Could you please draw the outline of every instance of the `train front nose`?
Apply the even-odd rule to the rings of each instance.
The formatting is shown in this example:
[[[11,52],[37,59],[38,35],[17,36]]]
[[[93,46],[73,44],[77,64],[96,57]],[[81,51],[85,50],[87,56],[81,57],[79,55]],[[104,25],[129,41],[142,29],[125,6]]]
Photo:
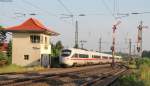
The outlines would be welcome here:
[[[60,65],[63,67],[71,66],[70,63],[71,65],[69,58],[65,57],[62,57],[58,60],[60,60]]]
[[[65,50],[62,50],[61,55],[59,61],[60,59],[60,64],[64,64],[69,65],[70,63],[70,62],[69,58],[71,54],[71,50],[67,49],[63,49]]]
[[[62,55],[59,59],[60,64],[64,64],[65,62],[64,56],[63,58]]]
[[[68,57],[60,57],[59,62],[60,60],[60,63],[64,64],[68,64],[67,63],[69,59]]]

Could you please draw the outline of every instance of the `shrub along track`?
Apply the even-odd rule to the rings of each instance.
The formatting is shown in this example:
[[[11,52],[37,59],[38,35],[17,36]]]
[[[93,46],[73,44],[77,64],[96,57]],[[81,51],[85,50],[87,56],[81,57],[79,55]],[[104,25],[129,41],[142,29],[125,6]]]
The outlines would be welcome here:
[[[83,69],[80,69],[80,68],[76,70],[67,72],[59,73],[55,74],[57,73],[52,73],[50,74],[46,73],[38,75],[31,75],[31,77],[17,78],[19,77],[8,80],[4,80],[0,81],[0,86],[83,86],[94,85],[98,85],[102,83],[102,79],[103,80],[109,77],[111,77],[115,76],[119,74],[125,70],[127,70],[123,67],[124,68],[120,68],[120,66],[117,67],[113,69],[107,66],[107,67],[98,66],[97,64],[97,66],[93,66],[87,67]],[[101,83],[99,83],[100,81]]]

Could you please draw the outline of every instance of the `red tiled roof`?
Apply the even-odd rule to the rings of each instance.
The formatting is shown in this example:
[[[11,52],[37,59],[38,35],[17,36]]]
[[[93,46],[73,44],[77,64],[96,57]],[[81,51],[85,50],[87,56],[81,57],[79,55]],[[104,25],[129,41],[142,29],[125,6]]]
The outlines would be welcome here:
[[[46,32],[50,34],[51,35],[59,35],[59,34],[51,30],[44,26],[41,22],[34,18],[30,18],[23,23],[19,25],[11,27],[6,28],[5,27],[6,31],[15,32],[19,31],[17,32],[23,31],[27,31],[40,32]]]

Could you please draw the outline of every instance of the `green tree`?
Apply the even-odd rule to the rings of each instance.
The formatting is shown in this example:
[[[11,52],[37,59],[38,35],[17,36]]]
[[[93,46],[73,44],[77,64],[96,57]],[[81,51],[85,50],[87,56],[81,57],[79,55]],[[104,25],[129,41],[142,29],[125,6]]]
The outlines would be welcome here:
[[[52,52],[52,56],[55,57],[59,56],[60,55],[60,51],[63,49],[63,45],[62,45],[61,41],[59,41],[55,44],[52,44],[51,42]]]
[[[52,42],[51,45],[51,50],[52,56],[56,56],[56,51],[55,46]]]
[[[56,48],[60,50],[64,47],[63,46],[61,42],[62,41],[58,41],[56,44]]]
[[[150,51],[144,50],[142,53],[142,57],[145,57],[150,58]]]
[[[2,60],[6,59],[5,55],[3,54],[5,53],[0,52],[0,60]]]
[[[6,32],[2,26],[0,26],[0,47],[2,47],[4,42],[5,42],[6,38],[7,38],[6,33]],[[0,50],[0,60],[7,59],[6,55],[2,52]]]
[[[6,39],[8,37],[6,35],[7,33],[1,25],[0,27],[0,44],[2,45]]]
[[[59,41],[57,42],[55,48],[56,46],[56,55],[59,56],[62,49],[63,49],[63,45],[62,45],[61,41]]]
[[[12,57],[12,41],[9,41],[8,45],[7,54],[8,57]]]
[[[9,41],[8,46],[7,53],[6,53],[8,58],[9,59],[7,59],[9,64],[11,64],[12,60],[12,41]]]

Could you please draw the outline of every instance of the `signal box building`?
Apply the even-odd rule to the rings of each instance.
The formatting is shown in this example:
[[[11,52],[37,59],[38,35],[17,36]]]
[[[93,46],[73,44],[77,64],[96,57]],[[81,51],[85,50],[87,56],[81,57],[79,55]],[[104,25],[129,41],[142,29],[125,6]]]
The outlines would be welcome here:
[[[14,64],[22,66],[36,66],[34,65],[49,66],[50,64],[50,58],[51,50],[51,46],[50,42],[51,36],[55,36],[59,35],[59,34],[53,31],[49,28],[46,27],[40,22],[36,19],[34,18],[30,18],[23,23],[19,25],[11,27],[6,28],[6,31],[11,32],[12,32],[12,64]]]

